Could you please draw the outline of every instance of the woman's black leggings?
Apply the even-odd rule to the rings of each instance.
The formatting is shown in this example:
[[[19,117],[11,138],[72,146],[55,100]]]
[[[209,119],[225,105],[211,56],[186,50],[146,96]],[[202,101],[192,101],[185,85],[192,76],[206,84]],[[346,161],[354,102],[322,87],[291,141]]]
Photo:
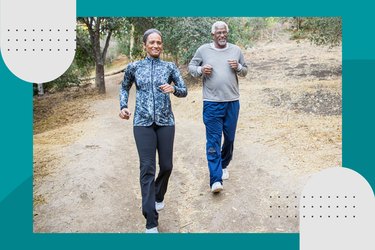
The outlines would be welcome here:
[[[146,228],[149,229],[158,226],[158,214],[155,208],[155,201],[160,202],[164,200],[164,196],[167,190],[168,182],[173,166],[173,147],[175,130],[175,126],[159,126],[154,123],[153,125],[147,127],[139,126],[134,126],[134,135],[139,156],[140,162],[140,181],[142,197],[142,212],[146,220]],[[160,171],[155,181],[156,163],[156,149],[158,152]]]

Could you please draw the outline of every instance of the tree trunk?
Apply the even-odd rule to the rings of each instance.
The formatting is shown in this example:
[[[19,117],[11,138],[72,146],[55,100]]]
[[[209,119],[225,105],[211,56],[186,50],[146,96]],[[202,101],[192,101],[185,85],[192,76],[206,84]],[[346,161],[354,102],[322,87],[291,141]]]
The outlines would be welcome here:
[[[177,67],[179,66],[179,62],[178,53],[176,50],[175,59],[174,60]]]
[[[131,24],[130,40],[129,53],[129,58],[132,62],[133,58],[133,54],[134,42],[134,36],[135,28],[133,24]]]
[[[44,92],[43,83],[37,83],[38,89],[38,94],[39,96],[43,96],[44,94]]]
[[[99,63],[97,63],[96,66],[96,76],[95,80],[96,86],[100,94],[105,94],[106,92],[105,84],[104,73],[104,65]]]
[[[93,47],[94,51],[95,58],[96,72],[95,83],[99,93],[104,95],[106,91],[105,87],[104,70],[104,62],[103,58],[101,54],[100,41],[100,32],[99,28],[100,26],[101,20],[102,19],[98,18],[95,24],[95,29],[92,34]]]
[[[297,29],[298,31],[301,30],[302,18],[298,18],[297,16]]]
[[[100,30],[101,18],[95,18],[94,17],[90,18],[84,19],[89,32],[91,42],[94,56],[96,69],[95,80],[95,84],[97,89],[100,94],[104,94],[106,91],[105,87],[104,72],[104,60],[102,60],[100,45]]]

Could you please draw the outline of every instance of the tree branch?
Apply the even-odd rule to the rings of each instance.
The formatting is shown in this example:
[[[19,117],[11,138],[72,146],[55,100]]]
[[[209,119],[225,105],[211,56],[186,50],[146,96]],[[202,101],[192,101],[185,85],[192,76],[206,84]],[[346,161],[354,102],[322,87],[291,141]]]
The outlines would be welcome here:
[[[106,56],[107,51],[109,46],[109,42],[113,31],[111,30],[109,30],[109,32],[107,36],[105,44],[102,55],[103,62],[105,62]]]

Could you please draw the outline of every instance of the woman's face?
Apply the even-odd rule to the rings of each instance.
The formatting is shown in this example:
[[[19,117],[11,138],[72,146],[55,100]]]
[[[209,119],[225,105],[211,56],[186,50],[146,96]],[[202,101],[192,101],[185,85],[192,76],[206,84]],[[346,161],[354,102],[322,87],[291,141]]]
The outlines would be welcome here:
[[[148,56],[155,58],[159,58],[160,55],[163,49],[162,39],[160,35],[156,33],[153,33],[148,36],[145,44],[143,45],[146,51]]]

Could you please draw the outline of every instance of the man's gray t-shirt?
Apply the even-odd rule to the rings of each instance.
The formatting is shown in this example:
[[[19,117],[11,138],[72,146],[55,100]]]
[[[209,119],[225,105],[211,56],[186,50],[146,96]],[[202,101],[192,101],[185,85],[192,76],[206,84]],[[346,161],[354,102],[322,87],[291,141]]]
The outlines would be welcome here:
[[[227,43],[227,47],[223,49],[216,49],[212,43],[208,44],[205,44],[198,48],[193,58],[189,64],[189,72],[195,77],[202,75],[201,66],[208,64],[213,68],[211,76],[203,76],[203,101],[225,102],[239,100],[239,88],[237,74],[244,77],[247,73],[247,67],[242,53],[239,47],[233,44]],[[228,60],[236,60],[240,64],[237,72],[229,66]]]

